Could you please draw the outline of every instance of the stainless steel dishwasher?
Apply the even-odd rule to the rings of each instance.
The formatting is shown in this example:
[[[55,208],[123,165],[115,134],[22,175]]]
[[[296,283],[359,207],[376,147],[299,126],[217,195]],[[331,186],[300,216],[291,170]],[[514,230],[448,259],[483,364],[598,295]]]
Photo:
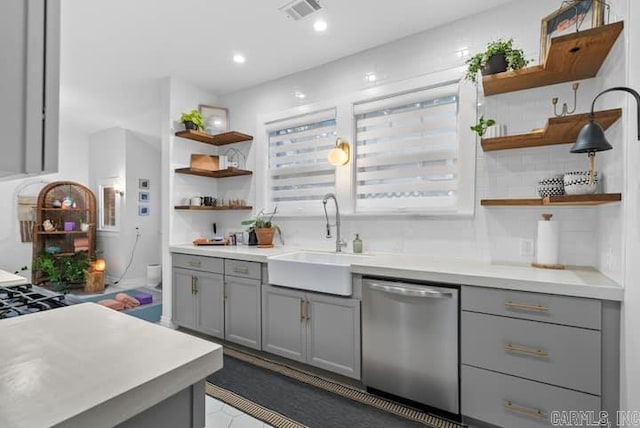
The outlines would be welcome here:
[[[437,285],[408,283],[364,278],[362,292],[362,346],[363,382],[367,387],[404,398],[455,414],[459,416],[459,327],[459,288]]]

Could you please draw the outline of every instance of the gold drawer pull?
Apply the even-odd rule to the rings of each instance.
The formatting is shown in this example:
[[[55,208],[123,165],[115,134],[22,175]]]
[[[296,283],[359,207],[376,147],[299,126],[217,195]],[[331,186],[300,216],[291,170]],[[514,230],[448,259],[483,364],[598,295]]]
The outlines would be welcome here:
[[[536,349],[525,346],[519,345],[515,345],[510,343],[503,346],[504,350],[508,352],[512,352],[519,353],[541,357],[547,357],[548,353],[540,349]]]
[[[547,420],[547,416],[540,410],[527,407],[515,404],[510,401],[506,401],[503,403],[503,407],[508,410],[522,414],[539,419]]]
[[[235,273],[242,274],[248,274],[249,272],[249,271],[248,267],[241,267],[236,266],[233,270]]]
[[[508,301],[503,304],[508,309],[517,309],[529,311],[542,312],[549,312],[549,307],[542,305],[532,305],[514,302],[512,301]]]
[[[188,262],[188,265],[194,267],[201,267],[202,262],[199,260],[192,260]]]

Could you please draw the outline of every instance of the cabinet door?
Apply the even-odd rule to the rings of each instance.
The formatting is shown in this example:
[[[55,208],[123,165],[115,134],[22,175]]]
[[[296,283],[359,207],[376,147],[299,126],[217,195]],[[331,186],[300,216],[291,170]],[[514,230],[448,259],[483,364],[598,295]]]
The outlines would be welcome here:
[[[210,273],[198,272],[195,275],[195,289],[197,305],[198,309],[197,314],[197,330],[210,335],[220,338],[224,338],[224,292],[223,275]]]
[[[306,361],[306,327],[303,314],[305,301],[303,293],[299,291],[265,285],[262,289],[262,338],[264,351],[302,362]]]
[[[308,302],[307,317],[308,332],[307,337],[308,363],[327,370],[360,380],[361,371],[360,366],[361,357],[360,338],[360,301],[349,298],[342,298],[308,293],[306,297]]]
[[[235,277],[225,276],[225,339],[231,342],[237,343],[257,350],[261,350],[261,325],[260,284],[260,280]]]
[[[3,130],[3,154],[0,158],[0,177],[26,173],[53,172],[57,170],[57,128],[59,56],[59,2],[46,2],[42,0],[3,0],[0,4],[0,50],[2,57],[0,64],[0,125]],[[43,111],[48,105],[51,110],[51,125],[48,124],[49,119],[43,120]]]
[[[195,329],[196,327],[195,298],[193,286],[194,280],[194,272],[185,269],[173,268],[173,279],[172,283],[173,291],[173,306],[172,321],[179,326]]]

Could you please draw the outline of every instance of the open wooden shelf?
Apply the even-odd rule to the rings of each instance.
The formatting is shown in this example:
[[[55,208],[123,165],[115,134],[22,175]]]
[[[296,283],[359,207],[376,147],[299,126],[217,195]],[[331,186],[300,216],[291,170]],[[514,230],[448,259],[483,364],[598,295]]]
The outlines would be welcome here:
[[[485,199],[481,200],[481,206],[591,206],[622,201],[622,197],[621,193],[607,193],[605,194],[562,195],[556,196],[550,196],[543,198],[498,199]]]
[[[483,151],[490,151],[551,145],[573,143],[576,141],[579,131],[588,121],[589,117],[589,113],[580,114],[549,118],[543,132],[533,132],[522,134],[501,137],[489,138],[482,138],[481,143]],[[607,129],[621,117],[622,109],[610,109],[612,110],[599,111],[595,113],[595,121],[603,127],[603,129]]]
[[[552,39],[543,65],[537,65],[513,71],[509,71],[483,77],[484,94],[488,96],[544,86],[594,77],[597,73],[623,28],[625,24],[621,21],[591,29],[561,36]]]
[[[208,134],[204,132],[191,130],[182,131],[176,132],[175,135],[179,137],[196,141],[216,146],[219,146],[252,140],[253,136],[235,131],[231,131],[214,135]]]
[[[252,171],[245,170],[234,168],[229,168],[222,170],[212,171],[192,168],[188,167],[184,168],[179,168],[175,170],[176,173],[193,175],[207,177],[216,178],[220,178],[240,176],[245,176],[252,175]]]
[[[36,233],[39,235],[72,235],[87,234],[90,232],[88,231],[83,231],[75,230],[73,231],[37,231]]]
[[[252,210],[252,206],[198,206],[182,205],[173,207],[177,210],[182,210],[205,211],[215,211],[236,210]]]

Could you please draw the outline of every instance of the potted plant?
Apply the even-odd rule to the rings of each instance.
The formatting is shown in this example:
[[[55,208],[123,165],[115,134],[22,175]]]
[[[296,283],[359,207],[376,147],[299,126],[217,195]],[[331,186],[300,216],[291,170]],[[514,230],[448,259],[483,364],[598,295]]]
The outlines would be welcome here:
[[[89,230],[90,224],[88,223],[87,222],[85,217],[84,216],[80,216],[79,220],[80,224],[80,230],[83,232],[88,232]]]
[[[523,68],[532,61],[525,58],[523,50],[514,48],[512,38],[506,40],[502,39],[488,43],[485,51],[474,55],[465,62],[468,68],[466,73],[465,78],[477,84],[477,73],[480,71],[484,75],[494,74],[510,70],[517,70]]]
[[[495,120],[491,119],[489,119],[485,120],[483,114],[479,119],[478,123],[475,125],[470,127],[470,129],[478,134],[478,136],[483,137],[488,127],[495,125]]]
[[[181,116],[181,122],[185,125],[185,129],[190,130],[204,130],[204,121],[202,116],[199,111],[195,109],[189,112],[183,112]]]
[[[273,239],[277,231],[281,244],[285,244],[282,236],[281,229],[276,225],[271,222],[277,211],[277,205],[272,213],[264,213],[264,210],[261,210],[256,217],[257,218],[242,221],[243,225],[249,226],[249,245],[252,245],[252,239],[251,234],[255,233],[257,240],[257,246],[261,248],[268,248],[273,247]]]
[[[90,264],[87,255],[83,253],[76,253],[69,255],[57,255],[46,252],[44,252],[35,260],[33,268],[44,276],[48,286],[57,291],[68,293],[70,289],[84,287],[85,281],[85,276]]]

